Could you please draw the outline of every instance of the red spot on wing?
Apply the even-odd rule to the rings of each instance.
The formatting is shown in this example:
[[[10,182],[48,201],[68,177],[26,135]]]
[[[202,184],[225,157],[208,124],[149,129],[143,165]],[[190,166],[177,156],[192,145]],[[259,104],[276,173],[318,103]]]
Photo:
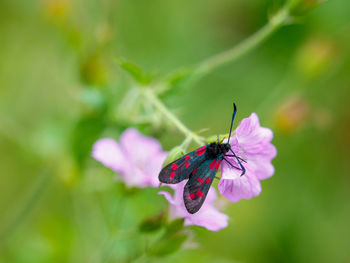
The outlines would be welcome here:
[[[175,175],[175,172],[173,170],[170,175],[170,179],[173,179]]]
[[[203,146],[199,148],[198,147],[197,151],[201,151],[207,147],[205,146]]]
[[[204,196],[202,191],[200,190],[197,191],[197,196],[200,198]]]
[[[195,193],[190,193],[192,194],[189,194],[188,198],[193,200],[193,198],[194,200],[196,196]]]
[[[206,183],[210,183],[211,182],[211,178],[209,177],[207,177],[205,181]]]
[[[189,166],[189,163],[187,162],[184,163],[186,170]]]
[[[198,166],[192,173],[193,174],[198,170]]]
[[[187,160],[191,157],[188,155],[186,157],[185,155],[185,160]]]
[[[221,162],[221,160],[218,160],[215,165],[215,171],[217,171]]]
[[[206,146],[204,146],[197,149],[197,156],[199,156],[205,153],[206,149]]]
[[[173,163],[171,167],[172,167],[172,170],[176,170],[178,167],[179,166],[175,163]]]
[[[216,159],[214,159],[210,164],[210,169],[213,169],[214,168],[216,163]]]
[[[203,183],[203,179],[201,178],[197,178],[197,181],[201,183]]]

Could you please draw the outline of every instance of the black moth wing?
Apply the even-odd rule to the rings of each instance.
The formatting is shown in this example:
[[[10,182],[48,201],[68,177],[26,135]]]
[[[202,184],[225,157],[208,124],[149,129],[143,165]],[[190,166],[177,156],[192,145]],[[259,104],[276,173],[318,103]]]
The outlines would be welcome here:
[[[206,160],[200,165],[198,169],[194,170],[184,188],[183,197],[185,206],[188,212],[192,214],[196,213],[200,209],[203,204],[205,200],[213,180],[214,180],[216,174],[219,166],[221,162],[220,157],[215,159],[210,159]]]
[[[202,147],[185,155],[177,160],[169,164],[162,169],[159,175],[159,181],[163,183],[171,184],[175,184],[189,178],[190,174],[197,168],[201,165],[202,162],[207,158],[205,153],[207,145]]]

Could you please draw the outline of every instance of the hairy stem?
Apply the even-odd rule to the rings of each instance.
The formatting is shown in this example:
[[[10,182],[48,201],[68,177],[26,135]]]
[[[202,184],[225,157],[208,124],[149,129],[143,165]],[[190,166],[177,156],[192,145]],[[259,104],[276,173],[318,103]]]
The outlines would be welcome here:
[[[174,114],[170,112],[158,97],[154,94],[152,90],[148,89],[144,89],[143,91],[144,95],[155,108],[166,117],[168,121],[172,123],[176,128],[186,136],[191,139],[199,145],[203,145],[204,143],[203,138],[199,136],[186,127]]]
[[[260,44],[287,22],[290,17],[290,2],[286,2],[288,3],[274,15],[265,26],[245,40],[230,49],[209,58],[201,62],[194,67],[193,74],[195,80],[197,80],[206,74],[210,73],[210,72],[223,65],[236,60],[250,51]],[[160,112],[187,137],[194,140],[197,144],[202,145],[204,139],[197,135],[187,128],[175,115],[170,112],[157,96],[149,87],[143,90],[144,95],[152,104]]]

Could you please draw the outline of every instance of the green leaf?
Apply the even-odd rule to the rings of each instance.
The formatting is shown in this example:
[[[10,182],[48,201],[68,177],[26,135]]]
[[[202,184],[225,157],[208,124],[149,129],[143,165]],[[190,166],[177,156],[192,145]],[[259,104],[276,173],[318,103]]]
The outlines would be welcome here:
[[[94,143],[99,137],[102,132],[105,128],[107,123],[102,114],[98,114],[94,115],[88,116],[83,116],[76,124],[72,132],[71,145],[73,154],[75,159],[77,163],[80,168],[84,166],[86,159],[91,156],[92,147]]]
[[[191,79],[193,73],[193,69],[191,68],[185,68],[183,69],[182,69],[173,74],[174,75],[169,76],[168,81],[171,86],[179,85],[183,84]]]
[[[153,232],[160,229],[163,226],[165,217],[164,212],[161,213],[153,217],[147,218],[143,221],[141,223],[139,226],[140,233],[141,232],[148,233]]]
[[[169,236],[168,238],[164,239],[162,239],[154,246],[148,251],[149,255],[153,256],[157,256],[160,257],[168,255],[175,252],[181,248],[182,244],[186,241],[187,237],[188,236],[184,233],[178,233],[175,235]]]
[[[141,84],[145,85],[150,83],[152,79],[150,75],[145,73],[142,69],[135,64],[120,57],[116,57],[116,61],[120,67],[124,69],[126,71],[132,76],[134,80]]]
[[[165,77],[163,80],[164,85],[162,85],[162,89],[158,90],[158,93],[163,95],[166,94],[175,94],[183,92],[185,88],[189,86],[194,82],[195,78],[194,72],[193,68],[183,68]]]
[[[166,231],[148,251],[149,256],[156,256],[161,257],[175,252],[179,249],[181,248],[182,244],[186,241],[187,237],[187,233],[184,230],[184,220],[183,218],[179,218],[170,222],[166,227]]]
[[[184,218],[178,218],[180,219],[176,219],[170,222],[166,228],[166,232],[165,235],[169,235],[168,236],[176,233],[182,230],[184,225]]]

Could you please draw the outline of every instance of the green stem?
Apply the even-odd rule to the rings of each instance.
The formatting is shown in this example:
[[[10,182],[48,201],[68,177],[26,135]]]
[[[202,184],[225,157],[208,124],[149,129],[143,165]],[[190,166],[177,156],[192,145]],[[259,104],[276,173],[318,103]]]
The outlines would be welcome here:
[[[188,147],[191,142],[192,138],[191,137],[187,137],[180,146],[180,148],[181,148],[185,151],[186,151]]]
[[[115,208],[111,219],[112,225],[109,232],[106,237],[104,241],[103,240],[102,245],[99,251],[100,252],[99,259],[97,262],[109,262],[113,252],[119,240],[115,240],[117,239],[112,237],[117,230],[120,232],[122,226],[122,222],[126,204],[125,196],[121,195],[119,199],[119,203]],[[114,221],[118,218],[118,222]]]
[[[284,24],[285,24],[290,17],[290,11],[291,5],[289,1],[288,3],[274,15],[265,26],[245,40],[230,49],[216,55],[203,61],[195,66],[191,75],[197,80],[204,75],[227,63],[234,61],[247,53],[263,42]],[[186,136],[190,139],[193,139],[197,144],[202,145],[204,139],[197,135],[190,130],[173,114],[168,110],[151,89],[147,88],[143,90],[143,91],[146,98],[175,126]],[[171,75],[177,75],[182,69]]]
[[[287,5],[278,11],[270,20],[267,24],[258,31],[240,43],[236,45],[230,49],[216,55],[205,60],[198,64],[194,71],[195,74],[199,74],[199,77],[204,75],[223,65],[236,60],[250,51],[260,44],[270,36],[284,24],[285,24],[290,17],[289,12],[289,5]]]
[[[166,107],[160,100],[153,92],[152,90],[148,89],[144,89],[143,92],[145,97],[151,102],[154,107],[158,109],[158,111],[164,115],[167,119],[169,121],[180,131],[186,136],[190,138],[199,145],[203,145],[204,143],[203,138],[194,133],[183,124],[174,114],[169,111]]]
[[[52,176],[48,171],[44,170],[42,174],[37,178],[35,183],[29,194],[23,198],[22,204],[20,205],[18,210],[8,218],[8,223],[4,226],[1,227],[0,234],[0,247],[4,245],[12,236],[16,231],[29,216],[36,206],[39,201],[43,196]]]

